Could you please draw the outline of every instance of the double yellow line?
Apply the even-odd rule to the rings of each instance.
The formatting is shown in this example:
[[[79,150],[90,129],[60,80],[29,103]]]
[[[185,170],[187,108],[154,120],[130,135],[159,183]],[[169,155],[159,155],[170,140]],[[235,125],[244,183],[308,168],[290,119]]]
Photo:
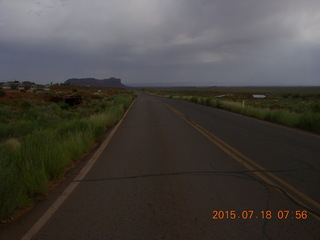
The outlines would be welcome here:
[[[168,104],[165,105],[170,109],[182,119],[198,131],[219,148],[232,158],[265,182],[266,183],[277,188],[280,192],[283,191],[295,201],[307,209],[310,209],[316,212],[320,212],[320,204],[316,201],[306,195],[291,185],[275,175],[263,167],[234,148],[201,126],[195,122],[189,119],[181,112],[175,108]],[[310,212],[310,214],[320,221],[320,217],[316,214]]]

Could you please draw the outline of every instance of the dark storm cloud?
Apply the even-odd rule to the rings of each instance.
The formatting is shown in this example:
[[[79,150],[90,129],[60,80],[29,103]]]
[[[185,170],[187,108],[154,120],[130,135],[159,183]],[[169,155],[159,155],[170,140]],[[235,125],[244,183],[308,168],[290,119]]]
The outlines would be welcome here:
[[[132,1],[118,0],[45,0],[41,1],[25,0],[10,1],[1,0],[0,7],[0,80],[28,80],[42,82],[61,82],[70,77],[88,77],[105,78],[113,76],[121,77],[125,83],[174,84],[207,85],[320,85],[320,77],[318,65],[320,57],[320,2],[313,0],[237,0],[205,0],[199,1],[177,0],[136,0]]]

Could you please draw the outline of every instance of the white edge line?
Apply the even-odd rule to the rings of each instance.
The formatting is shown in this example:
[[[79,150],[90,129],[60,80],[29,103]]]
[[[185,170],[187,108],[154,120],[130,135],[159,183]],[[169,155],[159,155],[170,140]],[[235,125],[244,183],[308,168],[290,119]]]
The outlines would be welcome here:
[[[49,220],[59,208],[62,204],[71,194],[78,185],[80,180],[84,179],[84,178],[91,169],[104,150],[111,140],[113,136],[119,127],[136,100],[135,99],[130,106],[122,118],[118,123],[113,129],[94,154],[90,159],[85,165],[79,173],[63,192],[55,201],[49,208],[39,219],[31,228],[20,240],[31,240],[39,231]]]

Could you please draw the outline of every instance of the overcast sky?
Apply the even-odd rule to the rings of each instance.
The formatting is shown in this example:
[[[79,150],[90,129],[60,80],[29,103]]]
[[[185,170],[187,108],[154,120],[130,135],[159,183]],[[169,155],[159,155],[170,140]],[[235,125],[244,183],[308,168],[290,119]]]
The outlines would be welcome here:
[[[89,77],[100,78],[119,77],[127,86],[136,84],[217,86],[238,85],[320,85],[320,0],[315,0],[0,0],[0,81],[34,81],[38,83],[61,83],[69,78],[80,77]]]

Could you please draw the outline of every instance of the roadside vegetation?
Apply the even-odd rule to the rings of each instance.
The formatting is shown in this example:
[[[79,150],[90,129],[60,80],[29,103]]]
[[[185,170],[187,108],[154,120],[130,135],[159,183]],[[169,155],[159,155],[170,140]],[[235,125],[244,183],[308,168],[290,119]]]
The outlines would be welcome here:
[[[164,97],[189,101],[199,104],[206,105],[212,107],[223,109],[260,119],[288,126],[316,132],[320,132],[320,87],[301,87],[283,88],[279,87],[269,88],[222,88],[214,87],[216,88],[184,89],[147,89],[147,93]],[[253,95],[263,96],[263,98],[255,98]]]
[[[91,149],[95,142],[99,141],[106,131],[120,119],[135,97],[134,93],[124,89],[92,88],[69,86],[52,86],[51,92],[0,91],[0,219],[0,223],[9,218],[18,209],[31,205],[38,199],[47,194],[50,186],[64,175],[66,170],[71,163],[80,159],[82,155]],[[75,96],[82,101],[73,106],[63,101],[69,96]]]

